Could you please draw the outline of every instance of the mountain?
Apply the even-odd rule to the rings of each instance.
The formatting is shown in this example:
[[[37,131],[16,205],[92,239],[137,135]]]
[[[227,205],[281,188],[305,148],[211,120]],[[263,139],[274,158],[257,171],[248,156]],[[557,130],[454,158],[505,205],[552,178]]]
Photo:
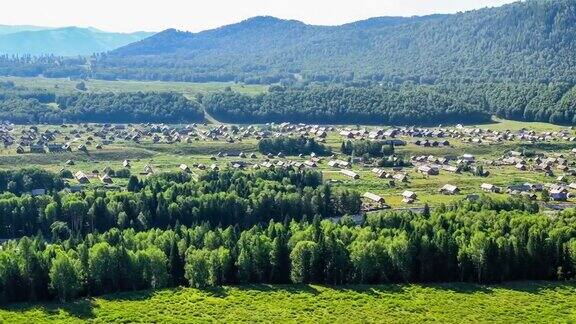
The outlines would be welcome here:
[[[0,26],[0,53],[12,55],[16,54],[21,55],[27,54],[34,55],[54,54],[60,56],[67,56],[88,55],[94,53],[106,52],[140,40],[152,35],[152,33],[143,32],[129,33],[113,33],[105,32],[92,28],[69,27],[53,29],[49,29],[41,27],[25,26]]]
[[[97,77],[100,72],[122,78],[189,80],[194,81],[217,80],[238,80],[250,82],[272,82],[284,79],[332,80],[339,81],[347,80],[410,81],[428,83],[459,80],[492,81],[576,81],[576,0],[530,0],[502,6],[448,15],[435,15],[420,17],[381,17],[338,26],[314,26],[291,20],[283,20],[272,17],[256,17],[235,24],[197,33],[183,32],[171,29],[112,51],[94,65]]]
[[[51,28],[46,27],[27,25],[0,25],[0,35],[10,34],[23,31],[37,31],[49,29]]]

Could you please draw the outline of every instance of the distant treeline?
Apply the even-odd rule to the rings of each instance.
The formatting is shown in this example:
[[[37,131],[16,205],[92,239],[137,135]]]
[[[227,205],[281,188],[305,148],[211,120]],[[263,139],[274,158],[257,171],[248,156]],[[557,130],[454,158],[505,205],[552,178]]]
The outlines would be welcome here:
[[[576,123],[576,87],[567,83],[466,83],[431,85],[401,84],[331,86],[317,85],[288,87],[272,86],[268,92],[253,96],[230,91],[217,92],[190,100],[178,93],[102,93],[79,92],[59,97],[48,90],[37,90],[16,86],[11,82],[0,82],[0,119],[21,123],[95,122],[125,123],[130,122],[152,122],[181,123],[202,121],[204,109],[220,121],[236,123],[256,123],[283,122],[331,124],[433,125],[459,123],[475,124],[489,121],[492,115],[512,120],[548,122],[563,125],[572,125]]]
[[[49,55],[43,56],[18,56],[0,55],[0,75],[5,76],[32,77],[42,76],[50,78],[64,78],[83,79],[89,76],[89,72],[86,67],[88,63],[87,59],[81,57],[75,58],[53,56]]]
[[[0,87],[0,119],[10,121],[14,123],[52,123],[73,122],[100,122],[119,123],[142,122],[159,122],[170,123],[193,122],[203,120],[203,109],[197,102],[186,99],[183,95],[175,93],[156,93],[152,92],[144,93],[140,92],[132,93],[105,93],[101,94],[85,93],[80,93],[57,97],[55,94],[44,91],[36,91],[14,86],[9,83],[2,83]],[[48,104],[56,102],[57,107]]]
[[[392,124],[399,125],[410,124],[466,123],[477,123],[490,121],[490,114],[483,110],[479,103],[471,104],[444,94],[430,87],[410,86],[401,87],[392,86],[388,87],[310,87],[302,89],[279,89],[253,97],[229,91],[211,94],[203,99],[203,104],[206,110],[217,119],[228,122],[248,123],[253,122],[294,122],[348,124]]]
[[[488,111],[500,117],[514,120],[547,122],[555,124],[568,125],[576,124],[576,86],[565,83],[552,83],[548,84],[540,83],[487,83],[485,84],[458,84],[442,85],[434,87],[440,92],[463,101],[481,106]]]
[[[496,201],[483,198],[476,202],[461,202],[453,206],[438,208],[431,213],[391,212],[369,215],[362,226],[357,226],[347,217],[336,223],[316,217],[312,220],[271,222],[266,226],[257,225],[243,230],[231,226],[213,228],[207,225],[181,226],[166,230],[154,229],[143,231],[112,229],[101,234],[95,232],[83,238],[47,241],[39,236],[8,242],[0,251],[0,303],[49,299],[69,300],[81,296],[182,285],[203,288],[220,285],[266,283],[272,284],[309,283],[334,285],[464,281],[468,282],[489,283],[516,280],[562,280],[574,278],[576,261],[575,210],[565,211],[552,218],[537,212],[537,205],[520,200]]]
[[[549,84],[533,83],[513,84],[499,83],[473,84],[447,84],[431,86],[407,84],[354,87],[350,86],[326,87],[314,86],[299,88],[272,87],[268,93],[255,96],[250,96],[228,91],[211,94],[202,99],[206,110],[218,119],[229,122],[247,123],[252,122],[294,122],[346,124],[354,124],[433,125],[455,123],[480,123],[489,121],[491,115],[513,120],[549,122],[554,124],[571,125],[576,124],[576,87],[565,83],[553,83]]]
[[[134,122],[159,122],[174,123],[200,121],[203,119],[203,111],[198,103],[186,99],[183,95],[175,93],[138,93],[98,94],[80,94],[58,97],[57,102],[62,114],[67,120],[74,121],[115,122],[119,123]]]

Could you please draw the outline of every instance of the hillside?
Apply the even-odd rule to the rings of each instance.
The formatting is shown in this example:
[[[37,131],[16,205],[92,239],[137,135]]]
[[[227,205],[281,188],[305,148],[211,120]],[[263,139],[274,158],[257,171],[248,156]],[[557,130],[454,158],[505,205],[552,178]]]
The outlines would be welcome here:
[[[69,303],[31,304],[13,305],[0,310],[0,321],[9,323],[28,322],[51,322],[55,321],[71,323],[92,321],[101,322],[136,322],[140,321],[151,322],[292,322],[413,322],[430,321],[448,323],[477,322],[569,322],[575,319],[573,310],[576,305],[575,290],[572,284],[523,282],[498,286],[483,286],[467,284],[361,286],[326,287],[316,286],[278,286],[260,285],[232,288],[225,288],[202,291],[190,288],[165,290],[157,292],[123,293]]]
[[[270,17],[256,17],[236,24],[198,33],[181,32],[171,29],[113,51],[96,64],[96,73],[112,73],[121,78],[191,80],[242,80],[252,82],[266,82],[303,77],[309,80],[340,80],[365,79],[398,81],[409,80],[426,83],[455,80],[525,81],[529,80],[552,81],[574,81],[576,38],[576,0],[532,0],[493,8],[489,8],[451,15],[437,15],[410,18],[384,17],[338,26],[312,26],[301,22]]]
[[[151,33],[142,32],[130,33],[126,34],[120,33],[110,33],[101,31],[91,28],[85,28],[71,27],[52,29],[43,29],[42,27],[20,26],[0,26],[0,54],[17,55],[41,55],[48,54],[62,56],[89,55],[95,53],[105,52],[142,39],[151,35]]]
[[[49,29],[51,28],[46,27],[27,25],[0,25],[0,35],[10,34],[19,32],[24,31],[37,31]]]

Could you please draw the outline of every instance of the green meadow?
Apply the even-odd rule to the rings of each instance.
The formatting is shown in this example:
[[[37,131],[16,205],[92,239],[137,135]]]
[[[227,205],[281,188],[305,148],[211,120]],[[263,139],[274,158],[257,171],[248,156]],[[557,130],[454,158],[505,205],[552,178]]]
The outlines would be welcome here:
[[[235,91],[248,94],[257,94],[266,91],[267,86],[261,85],[252,85],[238,84],[230,82],[215,82],[203,83],[181,82],[145,81],[130,81],[126,80],[112,81],[88,79],[84,82],[88,92],[100,93],[105,92],[164,92],[168,91],[181,93],[189,97],[193,96],[200,93],[206,93],[223,90],[228,87]],[[79,81],[65,78],[20,77],[0,77],[0,81],[12,81],[18,86],[23,86],[32,89],[43,89],[61,95],[79,91],[74,88]]]
[[[494,286],[485,286],[459,283],[453,284],[359,286],[326,287],[313,285],[303,286],[294,285],[282,286],[257,285],[253,286],[229,287],[205,291],[189,288],[182,288],[132,293],[123,293],[76,301],[72,303],[16,304],[0,308],[0,323],[33,323],[54,322],[65,323],[96,322],[100,323],[123,322],[165,323],[180,322],[222,322],[331,323],[413,323],[426,321],[446,323],[527,323],[532,322],[543,323],[576,322],[576,286],[572,283],[518,282]]]

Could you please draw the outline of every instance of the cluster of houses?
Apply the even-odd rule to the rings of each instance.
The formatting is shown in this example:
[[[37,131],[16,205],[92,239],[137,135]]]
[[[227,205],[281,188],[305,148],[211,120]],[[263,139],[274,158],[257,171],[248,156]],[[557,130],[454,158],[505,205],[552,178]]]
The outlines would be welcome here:
[[[77,150],[86,151],[93,146],[97,149],[102,149],[106,145],[123,141],[137,143],[148,140],[152,143],[163,143],[170,144],[180,142],[192,143],[194,141],[222,140],[233,143],[247,137],[262,138],[272,136],[272,132],[259,130],[254,126],[239,127],[222,125],[200,129],[197,124],[182,126],[176,126],[160,124],[140,124],[136,125],[128,124],[86,124],[53,126],[40,132],[37,126],[22,128],[20,134],[15,134],[15,128],[8,124],[1,124],[0,129],[0,137],[3,141],[5,149],[15,146],[17,154],[32,153],[43,154]]]
[[[481,173],[480,176],[488,176],[488,172],[481,170],[474,166],[476,159],[474,155],[466,153],[459,157],[449,156],[441,157],[437,157],[433,155],[423,155],[410,157],[411,162],[416,168],[417,172],[427,176],[432,176],[439,175],[441,170],[452,173],[460,173],[464,168],[475,173]]]
[[[41,132],[36,125],[21,129],[21,134],[15,134],[15,127],[10,124],[0,124],[0,136],[6,149],[15,145],[18,154],[31,153],[50,153],[77,150],[86,151],[93,145],[99,150],[104,145],[121,142],[141,143],[147,141],[160,144],[185,143],[192,143],[196,141],[225,141],[229,143],[240,142],[247,138],[261,139],[288,135],[315,136],[322,143],[329,132],[334,131],[334,127],[328,126],[283,123],[278,125],[274,124],[269,124],[261,126],[198,125],[196,123],[184,126],[146,123],[147,124],[83,124],[54,126]]]
[[[87,135],[84,141],[83,136],[92,128],[88,124],[71,129],[68,133],[60,129],[47,129],[40,132],[37,126],[31,126],[27,128],[23,128],[18,135],[14,134],[13,128],[10,132],[2,132],[3,143],[5,148],[9,148],[16,145],[16,153],[20,154],[29,153],[43,154],[48,153],[58,153],[75,150],[82,151],[87,151],[88,147],[94,145],[96,149],[102,149],[104,144],[108,144],[111,142],[101,141],[98,143],[94,144],[95,139],[95,135]],[[62,125],[63,129],[69,126]]]
[[[91,180],[97,179],[103,183],[103,184],[108,185],[113,184],[113,181],[111,176],[108,171],[107,173],[106,171],[100,172],[97,170],[93,170],[92,172],[88,173],[86,173],[82,171],[77,171],[74,175],[74,179],[76,179],[77,180],[79,184],[87,184],[91,182]]]
[[[292,133],[291,134],[309,137],[314,137],[318,138],[321,143],[327,136],[329,134],[327,133],[335,131],[335,127],[331,126],[310,125],[304,124],[280,123],[277,128],[270,124],[267,125],[272,128],[271,129],[279,131],[279,133],[284,134]],[[276,135],[280,135],[277,132]]]
[[[521,171],[543,172],[548,176],[554,176],[555,172],[561,172],[563,175],[558,176],[557,180],[562,182],[566,176],[576,176],[576,164],[574,161],[570,161],[565,155],[560,153],[549,156],[542,154],[538,154],[533,157],[528,158],[524,157],[522,153],[515,151],[511,151],[505,156],[497,160],[486,162],[490,165],[502,166],[503,165],[512,166]],[[576,149],[571,152],[576,154]]]
[[[537,199],[536,192],[541,192],[546,189],[548,193],[548,198],[553,201],[565,201],[574,196],[574,195],[571,191],[576,190],[576,183],[564,184],[556,184],[552,183],[544,184],[540,184],[524,183],[520,184],[512,185],[507,188],[506,192],[513,195],[521,195],[533,200]]]
[[[202,125],[129,124],[125,125],[99,124],[86,124],[53,126],[40,131],[37,126],[19,127],[0,122],[0,135],[5,147],[16,147],[16,153],[49,153],[71,151],[87,151],[91,148],[102,149],[104,145],[122,142],[143,142],[171,144],[180,142],[189,143],[197,141],[225,141],[229,143],[240,142],[248,138],[260,139],[284,136],[296,136],[313,137],[323,143],[331,133],[340,135],[343,140],[358,139],[389,141],[398,147],[409,143],[421,147],[447,147],[452,145],[453,139],[472,144],[488,144],[509,141],[539,142],[576,141],[570,129],[553,132],[538,132],[524,129],[516,131],[498,131],[464,126],[428,128],[406,127],[356,129],[348,127],[341,127],[284,123],[258,126]],[[415,155],[408,158],[416,173],[433,177],[443,172],[454,173],[471,172],[482,177],[490,175],[480,166],[512,166],[521,171],[537,171],[556,178],[556,183],[547,185],[530,184],[512,185],[502,188],[487,182],[482,184],[479,189],[489,193],[507,193],[511,195],[522,195],[535,200],[536,193],[546,189],[552,201],[563,201],[570,198],[570,192],[576,190],[576,183],[570,183],[567,177],[576,176],[576,163],[568,156],[557,154],[548,155],[511,151],[498,159],[478,161],[473,154],[454,156]],[[360,179],[361,173],[352,169],[352,165],[361,165],[371,171],[385,186],[394,187],[398,183],[408,183],[410,178],[405,168],[399,167],[383,169],[362,161],[358,158],[341,159],[335,156],[324,158],[315,155],[305,156],[300,155],[298,159],[286,159],[283,154],[266,154],[260,161],[255,153],[235,152],[228,151],[210,156],[211,163],[180,164],[179,169],[190,174],[195,170],[220,170],[220,165],[216,162],[225,157],[228,166],[236,169],[305,168],[315,168],[327,161],[327,166],[336,170],[340,174],[351,179]],[[78,171],[72,175],[81,185],[96,181],[109,185],[114,182],[114,174],[108,169],[87,172]],[[371,208],[385,208],[385,199],[369,191],[362,196]],[[440,184],[439,193],[446,195],[460,195],[460,187],[452,184]],[[417,201],[418,197],[414,191],[406,190],[402,193],[402,201],[407,204]],[[139,173],[146,176],[155,172],[149,164]],[[126,168],[131,168],[130,160],[126,160],[121,164]],[[68,161],[66,165],[73,165],[73,161]],[[576,154],[576,149],[571,153]]]
[[[372,211],[376,210],[387,209],[391,207],[386,204],[384,197],[378,195],[371,192],[365,192],[362,197],[364,200],[363,207],[363,211]],[[406,204],[411,204],[415,202],[418,198],[415,192],[410,190],[406,190],[401,193],[402,198],[402,202]]]

